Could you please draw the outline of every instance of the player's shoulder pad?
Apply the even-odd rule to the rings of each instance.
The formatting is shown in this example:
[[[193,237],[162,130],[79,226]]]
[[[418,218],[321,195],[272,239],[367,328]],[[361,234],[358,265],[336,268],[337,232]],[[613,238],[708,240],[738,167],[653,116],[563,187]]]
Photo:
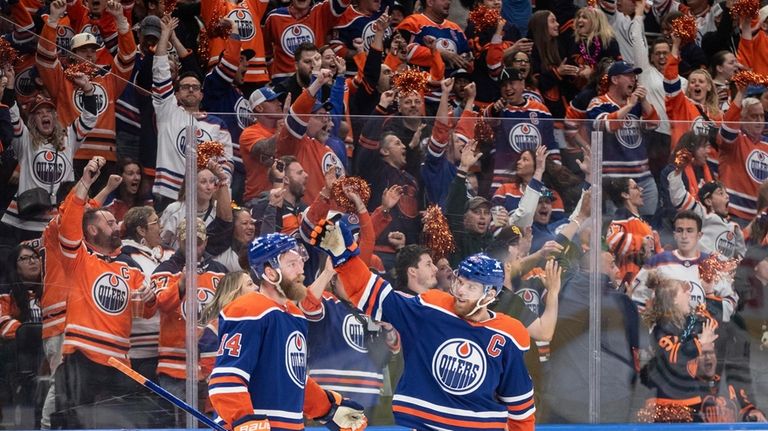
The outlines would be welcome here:
[[[224,316],[225,320],[232,321],[258,320],[263,318],[273,312],[283,312],[279,305],[259,292],[251,292],[236,299],[222,309],[221,314]],[[298,310],[296,306],[289,302],[289,306],[291,305]]]
[[[482,323],[483,326],[508,338],[522,351],[526,351],[530,349],[530,337],[526,328],[519,320],[502,313],[495,313],[495,317],[487,321]]]
[[[424,305],[435,308],[436,307],[453,315],[455,315],[454,308],[454,297],[447,293],[438,289],[431,289],[419,295],[418,298]]]

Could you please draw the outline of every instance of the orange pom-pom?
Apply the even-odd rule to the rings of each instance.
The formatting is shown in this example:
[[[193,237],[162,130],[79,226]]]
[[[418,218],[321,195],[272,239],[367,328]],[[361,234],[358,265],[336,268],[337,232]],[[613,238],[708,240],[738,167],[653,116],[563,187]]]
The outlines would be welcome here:
[[[501,19],[500,11],[480,5],[469,12],[468,21],[473,24],[477,33],[481,33],[489,29],[495,29]]]
[[[593,8],[597,7],[598,0],[587,0],[586,2],[587,6]]]
[[[600,79],[598,87],[598,92],[601,96],[602,95],[607,93],[609,89],[610,81],[608,74],[606,72]]]
[[[702,281],[709,283],[715,283],[725,277],[729,277],[736,269],[740,260],[738,259],[729,259],[723,260],[718,253],[712,253],[699,264],[699,275]]]
[[[4,66],[8,64],[12,65],[17,61],[18,57],[18,53],[14,47],[12,46],[10,42],[3,38],[0,38],[0,66]]]
[[[740,71],[731,76],[731,81],[739,88],[746,88],[749,84],[764,85],[768,85],[768,77],[751,71]]]
[[[177,2],[177,0],[166,0],[165,3],[165,13],[169,15],[175,10]]]
[[[494,139],[494,131],[490,124],[481,117],[475,124],[474,134],[475,138],[480,145],[489,145],[493,143]]]
[[[638,422],[645,423],[686,423],[694,421],[691,408],[680,404],[653,404],[648,404],[642,409],[637,412],[637,416]]]
[[[692,153],[687,149],[684,148],[680,150],[675,154],[674,164],[677,169],[680,170],[687,166],[693,159]]]
[[[752,18],[757,16],[760,8],[760,4],[759,0],[736,0],[731,7],[730,10],[732,14],[737,17],[748,18]]]
[[[430,78],[429,73],[410,68],[396,73],[392,78],[392,86],[401,94],[407,94],[412,92],[423,93],[426,89]]]
[[[224,156],[224,149],[223,144],[217,141],[206,141],[199,144],[197,148],[197,164],[198,170],[205,169],[207,166],[209,161],[216,161]]]
[[[433,252],[433,257],[437,260],[446,256],[455,250],[455,241],[447,220],[443,214],[439,206],[435,204],[427,208],[424,215],[423,220],[424,225],[422,235],[422,243]]]
[[[73,81],[78,73],[82,73],[92,79],[97,76],[99,72],[99,68],[95,65],[89,62],[84,61],[80,61],[73,64],[66,68],[64,72],[66,78]]]
[[[349,188],[358,195],[366,206],[370,198],[371,192],[369,184],[366,181],[359,177],[354,177],[346,176],[334,182],[331,192],[331,196],[338,205],[340,210],[346,213],[357,213],[356,207],[353,201],[349,199],[344,191],[345,189]]]
[[[671,21],[672,29],[672,33],[676,36],[680,38],[682,43],[685,44],[695,41],[698,33],[696,21],[694,17],[686,14]]]

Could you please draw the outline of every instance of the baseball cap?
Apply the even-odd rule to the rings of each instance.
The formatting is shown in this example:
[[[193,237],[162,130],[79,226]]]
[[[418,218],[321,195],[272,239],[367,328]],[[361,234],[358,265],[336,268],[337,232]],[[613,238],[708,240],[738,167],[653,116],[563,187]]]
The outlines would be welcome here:
[[[516,68],[505,68],[502,72],[499,78],[499,82],[500,84],[506,81],[522,81],[524,80],[520,71]]]
[[[522,231],[518,226],[514,225],[508,225],[500,230],[496,236],[495,235],[494,241],[498,241],[510,245],[514,245],[518,243],[522,235]]]
[[[311,113],[315,113],[321,109],[325,109],[329,114],[333,107],[333,106],[330,102],[326,101],[324,102],[316,101],[311,111]]]
[[[471,75],[467,70],[463,68],[459,68],[454,71],[450,74],[450,78],[458,78],[471,79]]]
[[[752,84],[747,87],[746,92],[746,97],[757,97],[759,98],[766,90],[766,86],[764,85],[758,85]]]
[[[205,241],[207,238],[207,234],[206,227],[204,222],[201,218],[197,217],[196,220],[196,237],[200,240]],[[179,241],[185,241],[187,236],[187,220],[183,219],[180,223],[177,229],[177,236]]]
[[[101,48],[95,36],[90,33],[85,32],[83,33],[79,33],[72,37],[71,42],[71,49],[73,50],[84,47],[89,46],[93,46],[96,48]]]
[[[156,16],[152,15],[147,15],[141,22],[140,28],[140,32],[143,37],[151,36],[155,37],[159,39],[161,34],[162,27],[160,18]]]
[[[55,110],[56,107],[51,98],[45,97],[41,95],[37,95],[30,105],[28,112],[31,113],[35,112],[38,109],[44,106],[48,106]]]
[[[698,194],[698,198],[699,202],[703,202],[707,198],[711,196],[716,190],[723,187],[723,184],[717,181],[711,181],[700,187]]]
[[[485,198],[481,196],[476,196],[471,198],[467,202],[465,206],[465,211],[469,210],[473,210],[478,208],[482,206],[486,206],[490,209],[492,203]]]
[[[642,69],[636,67],[632,64],[624,61],[617,61],[612,64],[607,73],[609,77],[627,74],[638,74],[642,73]]]
[[[263,87],[254,91],[251,95],[249,99],[250,104],[252,108],[257,106],[265,102],[274,100],[279,98],[280,94],[277,93],[272,89],[268,87]]]
[[[554,194],[551,189],[547,188],[546,186],[542,186],[539,199],[546,199],[550,201],[551,202],[555,200]]]

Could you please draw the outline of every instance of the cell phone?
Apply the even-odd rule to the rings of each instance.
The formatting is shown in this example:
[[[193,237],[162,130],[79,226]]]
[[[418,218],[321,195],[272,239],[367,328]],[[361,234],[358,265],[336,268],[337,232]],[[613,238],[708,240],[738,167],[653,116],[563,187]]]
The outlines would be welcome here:
[[[283,161],[279,160],[277,162],[276,160],[275,166],[276,170],[280,172],[284,172],[285,168],[285,164]]]

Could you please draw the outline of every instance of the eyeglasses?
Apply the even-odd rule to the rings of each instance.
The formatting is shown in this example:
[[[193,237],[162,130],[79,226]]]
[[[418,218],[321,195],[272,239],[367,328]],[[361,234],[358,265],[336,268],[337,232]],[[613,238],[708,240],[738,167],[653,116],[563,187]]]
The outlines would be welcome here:
[[[180,86],[179,84],[179,89],[187,91],[200,91],[202,87],[200,85],[192,84],[181,84]]]
[[[39,261],[40,257],[36,255],[29,255],[25,256],[20,256],[17,260],[17,262],[25,262],[32,263],[38,261]]]

